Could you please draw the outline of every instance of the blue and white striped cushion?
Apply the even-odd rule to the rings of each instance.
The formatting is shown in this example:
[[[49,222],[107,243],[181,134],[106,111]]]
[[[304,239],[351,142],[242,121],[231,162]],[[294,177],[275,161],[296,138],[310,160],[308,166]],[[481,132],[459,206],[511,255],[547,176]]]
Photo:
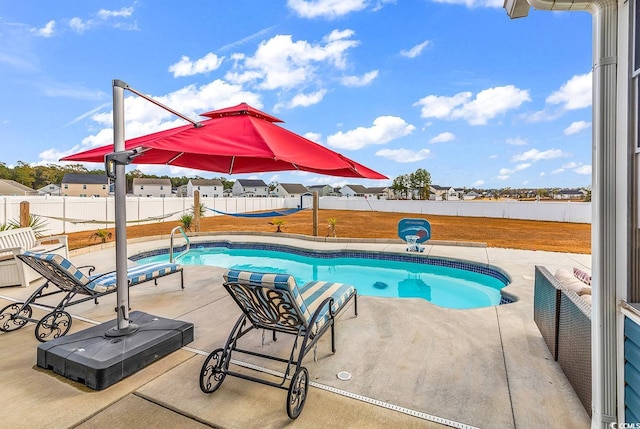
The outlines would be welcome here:
[[[302,315],[306,321],[310,320],[311,316],[305,302],[302,297],[299,289],[293,276],[287,274],[267,273],[261,273],[236,270],[227,270],[223,276],[226,282],[239,283],[239,284],[269,287],[280,290],[286,290],[290,291]]]
[[[179,265],[171,263],[160,263],[150,263],[133,266],[128,268],[127,273],[129,287],[152,279],[178,271]],[[116,276],[116,272],[112,272],[101,276],[92,276],[90,282],[85,286],[98,293],[109,291],[117,288]]]
[[[355,289],[352,285],[339,283],[319,281],[313,281],[305,284],[301,287],[302,298],[307,305],[310,312],[314,313],[320,304],[327,298],[332,297],[334,300],[332,308],[335,314],[355,292]],[[330,319],[329,306],[325,306],[317,320],[316,327],[318,330]]]
[[[91,279],[78,269],[67,259],[60,255],[51,253],[37,253],[26,251],[22,254],[34,258],[43,261],[45,266],[53,272],[54,276],[59,274],[55,272],[54,267],[60,268],[61,272],[70,277],[74,278],[82,284],[85,285],[89,283]]]

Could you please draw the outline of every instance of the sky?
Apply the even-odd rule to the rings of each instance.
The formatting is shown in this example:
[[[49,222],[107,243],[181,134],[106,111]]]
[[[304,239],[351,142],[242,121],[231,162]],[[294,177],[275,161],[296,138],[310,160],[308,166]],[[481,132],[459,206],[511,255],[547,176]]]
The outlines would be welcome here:
[[[245,102],[285,121],[280,125],[386,175],[390,180],[360,180],[297,172],[278,172],[234,176],[167,166],[136,165],[144,174],[262,179],[266,182],[343,185],[388,186],[394,178],[423,168],[429,172],[434,185],[472,188],[567,188],[591,185],[592,18],[587,12],[555,12],[531,10],[528,17],[510,21],[499,0],[312,0],[92,1],[46,1],[0,2],[0,161],[13,168],[20,161],[35,165],[61,164],[60,157],[113,142],[112,115],[112,79],[118,79],[196,121],[201,113]],[[186,123],[127,90],[125,94],[125,135],[127,139]],[[104,168],[99,163],[85,164],[90,169]]]

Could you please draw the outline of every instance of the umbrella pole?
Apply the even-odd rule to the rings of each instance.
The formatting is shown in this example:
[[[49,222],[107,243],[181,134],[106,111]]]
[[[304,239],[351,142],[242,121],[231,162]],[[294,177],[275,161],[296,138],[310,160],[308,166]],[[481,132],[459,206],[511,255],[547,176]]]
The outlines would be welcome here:
[[[115,235],[117,298],[117,326],[108,330],[106,336],[121,336],[131,334],[137,330],[138,326],[129,322],[129,295],[127,265],[126,195],[126,173],[124,163],[116,162],[115,167]],[[124,127],[124,90],[129,85],[119,80],[113,80],[113,119],[114,141],[114,152],[121,152],[125,150]]]

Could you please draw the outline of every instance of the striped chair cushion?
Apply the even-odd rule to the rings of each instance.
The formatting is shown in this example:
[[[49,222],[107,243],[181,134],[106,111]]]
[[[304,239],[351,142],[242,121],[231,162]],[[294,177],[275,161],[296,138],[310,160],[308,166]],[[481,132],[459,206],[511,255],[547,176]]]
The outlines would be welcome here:
[[[142,264],[129,267],[127,271],[129,287],[137,284],[151,280],[178,271],[179,265],[171,263],[161,263],[154,263]],[[99,276],[92,276],[90,282],[85,286],[95,292],[100,293],[112,290],[117,287],[116,276],[116,272],[112,272],[107,274]]]
[[[346,284],[320,281],[313,281],[305,284],[301,287],[302,298],[307,305],[310,312],[315,312],[319,305],[327,298],[332,297],[334,300],[332,308],[335,314],[355,292],[355,288],[351,285]],[[325,306],[316,323],[316,329],[320,328],[330,319],[329,306]]]
[[[287,274],[267,273],[260,273],[236,270],[227,270],[223,276],[225,282],[274,288],[280,290],[288,290],[292,295],[302,315],[307,322],[312,318],[305,302],[302,297],[299,289],[293,276]]]
[[[83,285],[86,285],[92,280],[77,268],[67,259],[60,255],[51,253],[38,253],[26,251],[22,254],[24,255],[41,262],[41,266],[45,267],[51,271],[51,278],[60,278],[60,282],[55,282],[60,288],[68,290],[69,289],[65,286],[70,284],[69,279],[61,278],[61,276],[66,276],[78,282]]]

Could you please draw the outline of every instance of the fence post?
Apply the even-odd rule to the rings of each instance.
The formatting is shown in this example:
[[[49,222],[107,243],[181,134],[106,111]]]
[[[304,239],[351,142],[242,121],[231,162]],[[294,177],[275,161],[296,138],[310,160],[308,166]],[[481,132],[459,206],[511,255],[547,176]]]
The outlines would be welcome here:
[[[29,202],[27,201],[22,201],[20,204],[20,227],[26,227],[30,226],[30,209]]]
[[[194,191],[194,205],[193,212],[194,228],[196,232],[200,232],[200,193],[198,190]]]
[[[317,237],[318,235],[318,215],[319,199],[319,195],[317,191],[314,191],[313,194],[313,236]]]

